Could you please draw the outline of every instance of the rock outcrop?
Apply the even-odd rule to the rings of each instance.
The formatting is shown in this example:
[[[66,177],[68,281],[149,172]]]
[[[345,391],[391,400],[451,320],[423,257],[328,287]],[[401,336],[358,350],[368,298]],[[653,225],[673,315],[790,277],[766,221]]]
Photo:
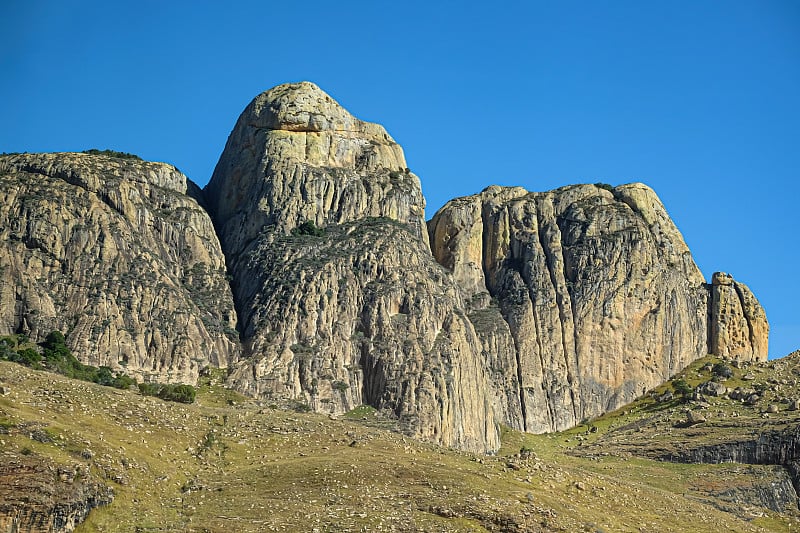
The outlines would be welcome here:
[[[706,291],[704,281],[683,240],[655,194],[642,184],[631,184],[610,190],[593,185],[572,186],[545,193],[531,193],[520,188],[490,187],[479,195],[453,200],[443,207],[429,223],[432,250],[437,260],[453,272],[466,297],[479,306],[491,307],[491,296],[498,304],[498,314],[508,325],[504,344],[512,349],[498,377],[506,380],[509,373],[518,377],[517,382],[495,383],[495,389],[506,391],[511,413],[521,415],[503,421],[513,427],[535,432],[564,429],[627,402],[665,380],[694,359],[706,353]]]
[[[718,272],[713,275],[711,291],[710,326],[710,353],[736,360],[747,360],[766,361],[768,354],[768,339],[769,327],[765,312],[755,297],[747,286],[734,280],[729,274]]]
[[[265,230],[286,234],[305,221],[320,226],[349,222],[369,217],[386,217],[408,224],[415,235],[427,242],[424,217],[424,202],[418,178],[408,170],[402,150],[380,125],[359,121],[314,84],[304,82],[278,86],[257,96],[246,108],[235,125],[211,180],[204,191],[226,252],[235,260]]]
[[[785,505],[790,504],[797,509],[800,490],[800,426],[793,425],[781,430],[771,430],[749,434],[741,434],[738,439],[719,439],[721,442],[701,443],[687,442],[680,451],[656,456],[660,459],[675,462],[716,464],[733,462],[747,464],[774,465],[782,467],[791,482],[788,488],[784,488],[785,483],[773,482],[772,491],[768,491],[773,497],[761,497],[765,502],[765,506],[779,512],[784,511]]]
[[[411,435],[480,452],[496,449],[499,442],[483,358],[475,331],[465,313],[460,290],[430,253],[424,219],[424,203],[418,178],[407,169],[402,150],[380,126],[358,121],[312,83],[281,85],[257,97],[245,110],[233,130],[206,193],[229,262],[245,350],[251,361],[241,364],[230,378],[233,386],[251,395],[264,398],[291,398],[315,410],[338,414],[364,403],[392,412]]]
[[[223,256],[209,215],[187,192],[193,185],[171,165],[90,154],[65,153],[57,154],[25,154],[0,157],[0,334],[25,333],[38,341],[54,329],[65,333],[70,348],[84,364],[105,365],[141,379],[194,383],[202,366],[227,367],[238,355],[238,337],[235,330],[236,319]]]
[[[50,459],[36,455],[20,456],[7,453],[0,456],[0,533],[68,533],[85,520],[91,510],[99,506],[109,504],[113,499],[113,493],[111,489],[93,479],[86,465],[67,466],[54,464]]]
[[[497,442],[495,423],[534,432],[564,429],[630,401],[709,352],[709,332],[722,323],[729,329],[752,324],[751,351],[738,353],[742,359],[759,359],[762,335],[754,297],[734,310],[727,303],[724,312],[711,313],[711,293],[681,236],[654,192],[644,185],[579,185],[536,194],[520,188],[490,187],[479,195],[452,200],[424,227],[424,202],[417,177],[408,171],[402,150],[380,126],[359,121],[312,83],[281,85],[258,96],[240,116],[205,193],[228,260],[248,360],[235,370],[230,382],[245,393],[266,398],[291,398],[314,410],[337,413],[365,403],[394,412],[412,435],[471,449],[491,449]]]
[[[451,272],[472,305],[478,331],[490,354],[503,361],[492,375],[494,390],[505,406],[503,422],[516,428],[537,432],[565,429],[630,401],[669,378],[692,361],[708,353],[709,290],[684,241],[654,192],[641,183],[614,187],[600,184],[571,186],[544,193],[531,193],[521,188],[490,187],[478,195],[456,199],[445,205],[428,224],[434,257]],[[734,343],[742,360],[766,359],[766,319],[759,305],[743,285],[731,282],[741,296],[733,301],[727,293],[719,297],[715,275],[714,301],[722,301],[711,314],[711,328],[720,340],[711,343],[712,352],[728,356]],[[496,326],[501,319],[508,325]]]
[[[391,414],[409,435],[479,452],[498,448],[500,423],[530,432],[562,430],[627,403],[709,352],[742,361],[766,359],[768,327],[764,312],[748,288],[722,273],[706,284],[682,237],[654,192],[644,185],[574,185],[547,192],[492,186],[479,194],[450,201],[426,225],[420,181],[407,167],[402,149],[381,126],[358,120],[316,86],[304,82],[278,86],[256,97],[239,117],[209,184],[202,192],[170,165],[89,154],[27,154],[0,157],[0,333],[26,333],[38,340],[54,329],[66,333],[70,348],[84,363],[109,366],[145,380],[194,382],[203,366],[230,367],[229,384],[249,395],[337,415],[365,403]]]

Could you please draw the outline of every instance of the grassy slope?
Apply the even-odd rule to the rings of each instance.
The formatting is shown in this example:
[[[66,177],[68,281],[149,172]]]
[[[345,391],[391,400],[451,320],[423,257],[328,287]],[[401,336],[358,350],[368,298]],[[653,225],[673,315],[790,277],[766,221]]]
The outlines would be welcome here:
[[[709,484],[749,478],[747,469],[732,470],[732,465],[678,465],[634,457],[626,452],[580,456],[574,452],[612,434],[612,430],[654,412],[648,400],[595,422],[600,431],[590,434],[585,426],[560,434],[535,436],[505,430],[502,448],[496,457],[478,456],[424,444],[378,428],[380,421],[368,408],[349,419],[333,420],[323,416],[264,408],[219,387],[203,387],[195,405],[180,405],[31,370],[11,363],[0,363],[0,381],[12,391],[0,399],[0,425],[10,429],[0,437],[0,449],[7,454],[33,453],[54,458],[57,462],[90,464],[93,474],[113,487],[117,497],[110,506],[94,510],[78,531],[537,531],[709,531],[789,531],[800,526],[795,517],[761,510],[746,516],[722,512],[693,495]],[[39,425],[56,438],[51,444],[33,441],[21,429],[26,423]],[[534,450],[530,456],[518,456],[522,447]],[[91,460],[80,457],[85,450],[91,450]]]

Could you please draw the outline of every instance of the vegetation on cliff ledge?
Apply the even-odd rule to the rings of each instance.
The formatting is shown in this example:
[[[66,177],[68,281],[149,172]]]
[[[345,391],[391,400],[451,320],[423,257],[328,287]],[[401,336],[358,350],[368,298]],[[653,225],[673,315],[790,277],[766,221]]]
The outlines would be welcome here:
[[[104,150],[94,149],[95,148],[83,151],[82,153],[90,155],[98,155],[110,157],[120,159],[131,159],[141,161],[143,160],[137,155],[130,153],[111,150],[107,149]]]
[[[64,336],[60,331],[51,331],[41,344],[41,354],[34,344],[24,335],[0,336],[0,359],[25,365],[35,370],[48,370],[71,378],[121,389],[127,389],[137,386],[137,381],[123,372],[114,372],[110,367],[104,366],[97,367],[80,363],[67,346]],[[181,384],[141,383],[138,387],[142,395],[156,396],[164,400],[191,404],[195,399],[196,391],[192,385]]]

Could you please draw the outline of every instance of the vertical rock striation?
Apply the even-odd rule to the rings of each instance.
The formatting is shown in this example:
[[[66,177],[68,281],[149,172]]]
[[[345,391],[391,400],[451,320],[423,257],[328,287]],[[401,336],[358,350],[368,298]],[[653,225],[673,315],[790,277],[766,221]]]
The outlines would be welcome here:
[[[258,96],[244,111],[231,134],[206,193],[231,270],[245,349],[250,361],[240,364],[230,379],[235,388],[262,398],[292,399],[320,412],[340,413],[364,403],[393,412],[408,433],[421,438],[478,451],[491,451],[499,446],[490,388],[486,386],[486,369],[474,329],[465,313],[460,290],[431,256],[424,219],[424,203],[418,178],[407,170],[403,152],[381,126],[357,120],[316,86],[307,82],[279,86]]]
[[[736,283],[739,307],[732,306],[730,295],[722,298],[724,310],[713,312],[708,327],[710,292],[684,241],[654,192],[641,183],[619,186],[575,185],[544,193],[531,193],[520,188],[489,187],[479,195],[456,199],[445,205],[428,224],[434,257],[450,271],[474,308],[472,320],[499,370],[491,372],[493,387],[506,408],[497,410],[506,424],[532,432],[560,430],[627,403],[708,352],[708,330],[719,331],[719,341],[710,343],[715,354],[728,355],[731,343],[753,348],[736,352],[743,359],[758,359],[766,356],[766,322],[763,312],[747,289]],[[508,325],[497,325],[501,318]]]
[[[711,291],[710,326],[710,350],[713,354],[739,360],[747,360],[766,361],[768,354],[768,337],[769,327],[765,312],[755,297],[747,286],[734,280],[729,274],[718,272],[713,275]]]
[[[194,383],[202,366],[227,367],[239,354],[235,310],[226,277],[224,258],[209,215],[188,193],[187,178],[170,165],[89,154],[60,153],[0,156],[0,334],[23,333],[40,340],[52,330],[63,331],[74,354],[84,363],[122,370],[140,379]]]

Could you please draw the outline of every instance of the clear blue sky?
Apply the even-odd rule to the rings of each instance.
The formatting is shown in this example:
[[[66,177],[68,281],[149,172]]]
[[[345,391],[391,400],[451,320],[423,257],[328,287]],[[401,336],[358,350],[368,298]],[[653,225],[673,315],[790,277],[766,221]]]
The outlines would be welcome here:
[[[474,193],[491,184],[520,185],[537,192],[576,182],[645,182],[659,193],[708,279],[714,270],[725,270],[750,286],[765,307],[772,327],[771,357],[780,357],[800,347],[800,236],[800,1],[778,1],[448,2],[305,1],[301,2],[113,2],[5,0],[0,7],[0,151],[76,151],[94,147],[115,149],[174,164],[200,185],[206,184],[237,116],[254,96],[280,82],[313,80],[359,118],[382,123],[404,148],[410,168],[420,176],[428,202],[428,218],[449,198]]]

